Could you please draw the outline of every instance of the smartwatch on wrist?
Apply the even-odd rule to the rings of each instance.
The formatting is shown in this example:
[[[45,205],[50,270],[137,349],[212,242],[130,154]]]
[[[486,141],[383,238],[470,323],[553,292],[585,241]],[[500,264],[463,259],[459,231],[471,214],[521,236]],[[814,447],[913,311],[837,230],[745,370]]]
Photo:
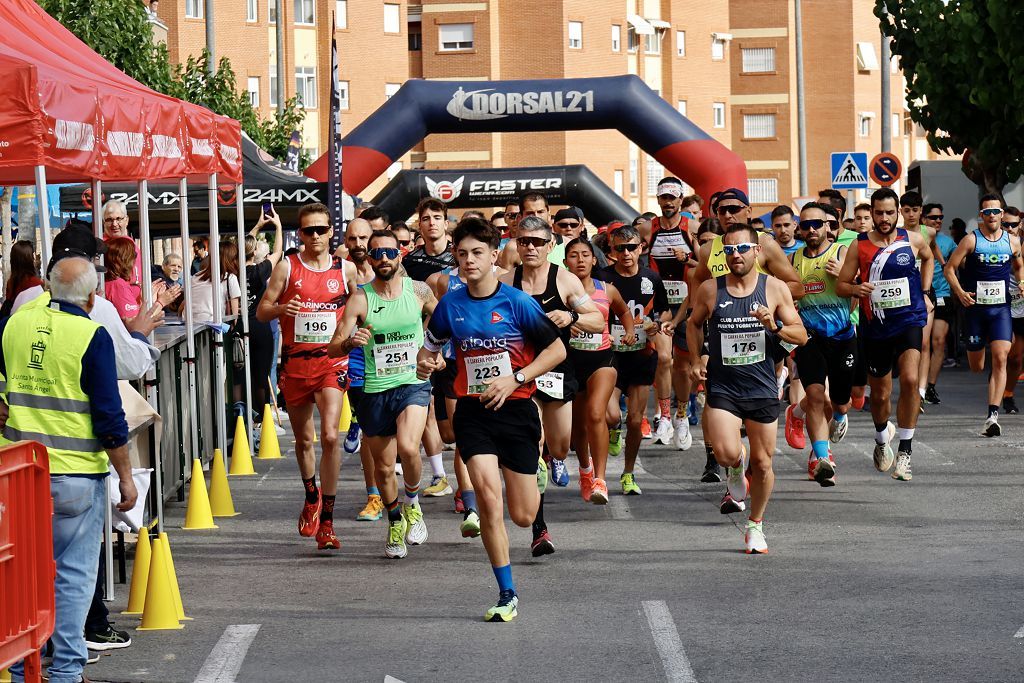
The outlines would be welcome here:
[[[520,385],[526,384],[527,380],[525,374],[521,371],[517,371],[514,375],[515,381]]]

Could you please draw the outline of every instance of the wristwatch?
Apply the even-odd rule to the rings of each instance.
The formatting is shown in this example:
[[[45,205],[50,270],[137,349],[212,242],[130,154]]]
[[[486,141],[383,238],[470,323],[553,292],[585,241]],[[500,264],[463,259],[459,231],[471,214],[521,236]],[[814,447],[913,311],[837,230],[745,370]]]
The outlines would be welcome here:
[[[521,371],[517,371],[514,375],[514,380],[520,385],[524,385],[527,381],[525,374]]]

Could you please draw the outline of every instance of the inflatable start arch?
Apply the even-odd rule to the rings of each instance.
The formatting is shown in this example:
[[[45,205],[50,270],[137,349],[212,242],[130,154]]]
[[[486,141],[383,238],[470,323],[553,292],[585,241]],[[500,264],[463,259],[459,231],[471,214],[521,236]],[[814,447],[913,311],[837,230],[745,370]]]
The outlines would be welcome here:
[[[344,166],[343,190],[355,196],[429,134],[556,131],[569,130],[616,129],[657,160],[672,174],[678,176],[705,198],[722,189],[747,186],[746,167],[741,158],[700,129],[659,96],[635,75],[593,78],[505,81],[437,81],[411,80],[342,140]],[[325,154],[308,168],[306,174],[323,182],[327,177],[327,159]]]

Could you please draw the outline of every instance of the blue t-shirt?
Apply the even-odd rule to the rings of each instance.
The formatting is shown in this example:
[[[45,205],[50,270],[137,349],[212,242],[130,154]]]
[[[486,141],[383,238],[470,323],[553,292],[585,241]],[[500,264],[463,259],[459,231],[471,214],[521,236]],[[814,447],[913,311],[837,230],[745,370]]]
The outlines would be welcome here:
[[[932,287],[937,298],[951,297],[951,289],[944,275],[942,264],[936,261],[934,267],[934,271],[932,283]],[[957,245],[955,241],[947,235],[940,233],[936,235],[936,242],[940,252],[944,260],[948,260]]]
[[[801,240],[795,240],[794,244],[788,247],[780,245],[787,257],[791,259],[794,253],[806,246],[805,242]]]

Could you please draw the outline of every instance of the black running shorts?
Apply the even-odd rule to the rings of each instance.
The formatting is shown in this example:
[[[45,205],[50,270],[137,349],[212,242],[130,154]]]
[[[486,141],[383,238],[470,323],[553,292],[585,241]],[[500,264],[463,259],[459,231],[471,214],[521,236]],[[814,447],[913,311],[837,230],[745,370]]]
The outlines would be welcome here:
[[[880,339],[864,338],[864,356],[868,373],[873,377],[883,377],[893,372],[894,365],[897,365],[899,357],[905,352],[911,350],[921,351],[923,338],[923,327],[911,326],[890,337]]]
[[[845,405],[850,399],[853,384],[857,353],[857,341],[855,336],[845,340],[838,340],[812,334],[806,345],[798,347],[795,352],[795,359],[799,373],[799,378],[805,387],[815,384],[824,386],[827,378],[830,398],[834,405]]]
[[[777,421],[780,411],[780,401],[776,398],[740,399],[734,399],[718,394],[707,394],[706,406],[716,409],[726,411],[743,420],[750,420],[765,424],[770,424]]]
[[[473,456],[481,454],[496,454],[500,466],[521,474],[536,475],[538,466],[541,425],[538,407],[532,399],[509,399],[497,410],[486,409],[478,397],[459,398],[452,425],[461,458],[467,463]]]

